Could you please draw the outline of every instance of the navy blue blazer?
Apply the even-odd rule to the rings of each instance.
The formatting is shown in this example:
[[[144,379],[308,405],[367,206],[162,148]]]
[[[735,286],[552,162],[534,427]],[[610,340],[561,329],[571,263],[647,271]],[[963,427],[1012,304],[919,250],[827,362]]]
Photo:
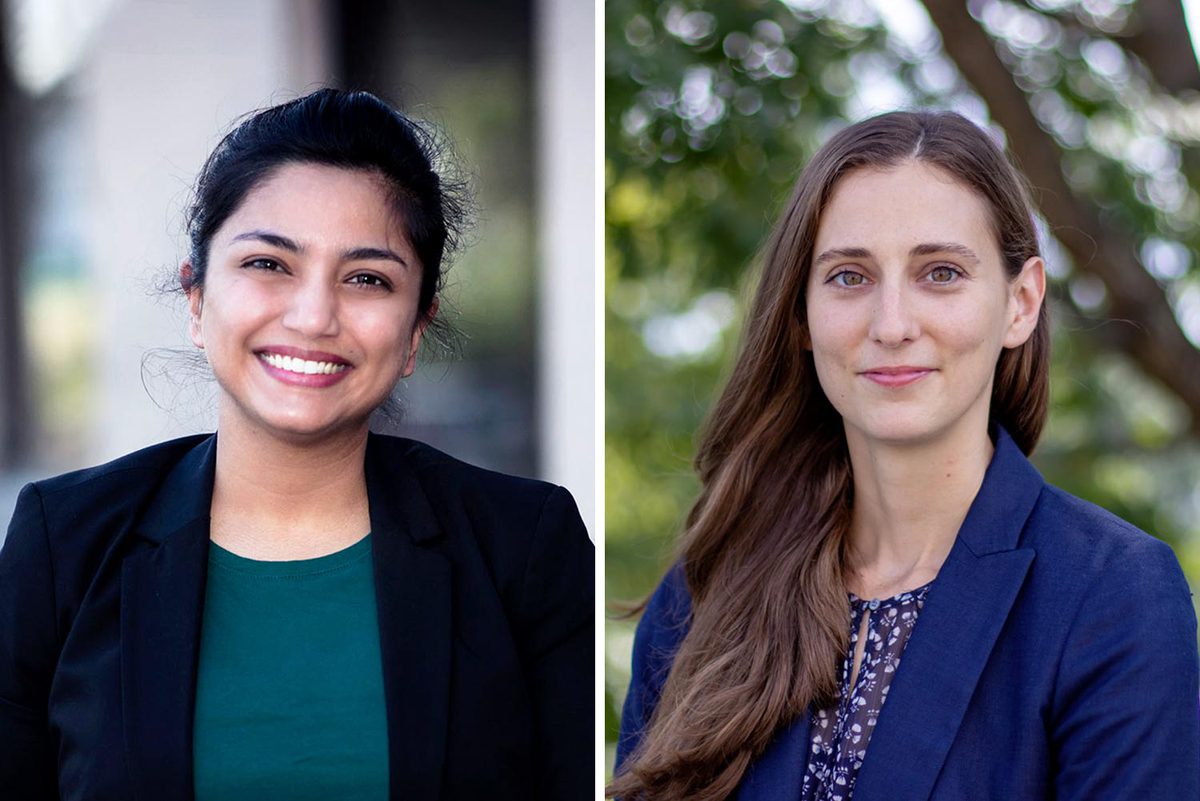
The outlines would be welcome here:
[[[571,496],[560,487],[474,468],[417,442],[371,435],[366,461],[389,741],[391,799],[576,799],[590,796],[594,787],[594,665],[593,550]],[[192,749],[193,712],[207,557],[216,436],[195,436],[157,445],[100,467],[34,483],[22,491],[0,558],[0,796],[9,801],[56,799],[179,801],[193,798]]]
[[[891,685],[854,789],[853,801],[987,801],[1171,799],[1177,801],[1200,799],[1200,726],[1196,619],[1185,579],[1171,548],[1109,513],[1046,484],[1005,432],[1000,430],[992,462],[949,555],[933,583]],[[654,593],[636,632],[631,686],[624,707],[618,751],[618,769],[639,742],[688,625],[690,601],[683,573],[676,567]],[[781,729],[747,771],[736,794],[737,801],[798,801],[809,748],[809,715]]]

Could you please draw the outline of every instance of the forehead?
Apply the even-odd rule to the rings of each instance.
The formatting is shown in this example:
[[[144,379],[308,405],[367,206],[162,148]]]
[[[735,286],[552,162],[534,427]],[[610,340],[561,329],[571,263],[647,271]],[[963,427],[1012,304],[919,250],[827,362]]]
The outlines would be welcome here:
[[[892,168],[859,168],[845,175],[835,186],[821,215],[816,236],[816,252],[838,247],[864,247],[879,254],[896,251],[907,252],[913,245],[925,242],[958,242],[969,246],[982,256],[986,253],[1000,257],[991,222],[991,211],[986,200],[977,192],[941,168],[923,162],[909,161]]]
[[[335,241],[354,240],[354,245],[367,244],[359,241],[364,237],[394,241],[407,239],[383,177],[369,171],[306,163],[288,163],[277,168],[251,189],[226,221],[217,236],[235,237],[244,227],[263,228],[297,238]]]

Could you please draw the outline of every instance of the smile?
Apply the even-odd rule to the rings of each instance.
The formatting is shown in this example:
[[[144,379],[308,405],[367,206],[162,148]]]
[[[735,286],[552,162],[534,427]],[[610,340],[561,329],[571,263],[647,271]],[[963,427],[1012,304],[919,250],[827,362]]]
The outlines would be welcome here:
[[[258,356],[263,362],[275,368],[300,375],[329,375],[342,372],[347,368],[348,364],[323,361],[314,361],[267,352],[259,352]]]

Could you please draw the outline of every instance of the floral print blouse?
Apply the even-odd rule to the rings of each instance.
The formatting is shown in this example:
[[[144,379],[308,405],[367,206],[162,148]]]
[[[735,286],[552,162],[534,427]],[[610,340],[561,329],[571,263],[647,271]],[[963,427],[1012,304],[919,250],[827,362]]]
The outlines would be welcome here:
[[[841,669],[839,698],[835,706],[814,711],[811,719],[808,761],[801,792],[801,801],[849,801],[872,734],[892,680],[931,585],[926,585],[887,599],[863,600],[850,593],[850,642]],[[853,659],[862,629],[864,615],[869,615],[866,627],[866,641],[855,685],[850,687]]]

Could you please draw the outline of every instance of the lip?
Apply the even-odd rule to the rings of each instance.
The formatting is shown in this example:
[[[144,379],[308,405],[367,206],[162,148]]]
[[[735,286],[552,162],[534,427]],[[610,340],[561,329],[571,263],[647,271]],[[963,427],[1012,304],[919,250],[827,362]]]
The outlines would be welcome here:
[[[933,372],[933,368],[910,366],[888,366],[871,368],[860,373],[864,377],[882,386],[889,387],[901,387],[915,383]]]
[[[273,345],[255,349],[254,352],[260,365],[268,375],[282,383],[295,387],[314,388],[327,388],[339,383],[353,370],[353,366],[347,359],[331,353],[286,346]],[[310,361],[325,362],[337,365],[343,365],[345,369],[332,373],[301,374],[269,364],[263,357],[264,353]]]

